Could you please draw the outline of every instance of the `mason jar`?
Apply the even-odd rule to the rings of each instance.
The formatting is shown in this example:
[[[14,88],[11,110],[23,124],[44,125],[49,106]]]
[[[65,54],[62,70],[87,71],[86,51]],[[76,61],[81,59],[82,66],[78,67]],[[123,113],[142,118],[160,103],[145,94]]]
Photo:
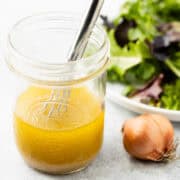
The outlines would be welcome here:
[[[8,37],[6,61],[10,70],[17,75],[16,87],[17,95],[13,114],[15,138],[18,150],[27,164],[31,167],[44,172],[54,174],[66,174],[81,170],[89,164],[98,154],[102,145],[103,139],[104,115],[104,103],[106,76],[106,68],[108,63],[109,49],[109,43],[106,35],[103,29],[99,24],[95,26],[89,40],[83,57],[75,61],[68,61],[66,56],[72,40],[73,34],[79,26],[77,22],[80,16],[66,13],[44,13],[21,19],[11,30]]]

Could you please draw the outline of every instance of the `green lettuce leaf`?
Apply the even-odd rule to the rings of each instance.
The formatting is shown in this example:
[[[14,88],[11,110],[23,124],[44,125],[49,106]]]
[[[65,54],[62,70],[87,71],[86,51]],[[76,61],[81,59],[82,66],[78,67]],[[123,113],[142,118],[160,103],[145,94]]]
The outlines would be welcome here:
[[[171,57],[172,58],[165,61],[166,64],[173,73],[179,78],[180,78],[180,52],[178,52],[174,53]]]
[[[166,84],[163,89],[163,93],[160,99],[160,106],[167,109],[176,110],[180,110],[180,79],[177,79],[175,83],[170,84]]]

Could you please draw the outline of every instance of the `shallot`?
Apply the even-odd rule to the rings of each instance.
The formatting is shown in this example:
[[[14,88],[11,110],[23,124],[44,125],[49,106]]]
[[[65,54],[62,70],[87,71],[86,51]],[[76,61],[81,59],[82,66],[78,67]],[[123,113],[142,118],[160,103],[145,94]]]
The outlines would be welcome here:
[[[122,130],[123,136],[123,143],[126,150],[129,154],[136,158],[144,160],[158,161],[162,161],[171,159],[175,156],[176,146],[174,142],[174,131],[173,127],[171,123],[167,118],[162,115],[156,114],[145,113],[145,114],[139,116],[128,120],[124,123]]]

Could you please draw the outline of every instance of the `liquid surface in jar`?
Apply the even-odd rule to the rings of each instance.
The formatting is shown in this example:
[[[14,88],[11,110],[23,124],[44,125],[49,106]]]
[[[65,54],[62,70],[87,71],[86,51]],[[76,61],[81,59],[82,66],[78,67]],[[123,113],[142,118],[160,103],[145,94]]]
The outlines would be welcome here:
[[[17,145],[25,160],[30,166],[43,171],[51,173],[66,173],[77,170],[85,166],[95,158],[101,147],[103,137],[104,111],[100,100],[85,87],[75,88],[71,88],[69,97],[65,100],[69,100],[67,102],[63,101],[57,101],[57,98],[50,101],[49,97],[51,96],[52,91],[50,90],[38,87],[30,87],[20,95],[17,101],[14,115],[15,121],[14,125]],[[67,110],[65,111],[61,108],[65,107],[63,105],[59,110],[59,102],[67,105]],[[63,91],[57,91],[59,99],[62,96]],[[51,115],[48,113],[52,112]]]

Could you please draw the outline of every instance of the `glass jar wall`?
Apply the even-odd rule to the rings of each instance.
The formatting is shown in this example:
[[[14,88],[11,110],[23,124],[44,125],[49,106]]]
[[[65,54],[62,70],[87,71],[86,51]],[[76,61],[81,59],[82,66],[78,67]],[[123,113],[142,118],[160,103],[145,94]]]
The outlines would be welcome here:
[[[104,113],[104,100],[106,75],[105,70],[108,63],[109,48],[109,44],[106,38],[106,34],[100,26],[96,25],[89,40],[86,50],[82,59],[73,62],[67,61],[66,57],[68,44],[78,26],[76,19],[80,18],[76,16],[71,17],[68,13],[47,13],[26,18],[17,23],[13,28],[8,37],[8,49],[6,58],[8,66],[14,73],[18,75],[18,86],[23,86],[17,97],[14,110],[14,126],[16,143],[20,153],[29,166],[48,173],[59,174],[70,173],[84,168],[95,158],[100,150],[103,139]]]

